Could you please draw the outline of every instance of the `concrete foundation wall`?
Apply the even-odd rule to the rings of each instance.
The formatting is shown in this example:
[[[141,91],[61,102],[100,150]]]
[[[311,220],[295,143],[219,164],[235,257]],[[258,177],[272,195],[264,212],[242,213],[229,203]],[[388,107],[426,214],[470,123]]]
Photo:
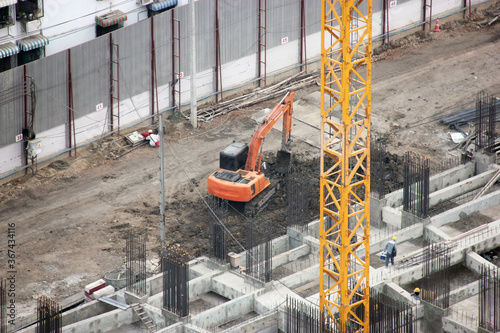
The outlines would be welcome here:
[[[475,252],[469,251],[466,253],[465,260],[465,266],[472,271],[478,274],[481,274],[481,268],[484,266],[488,267],[493,270],[497,270],[498,268],[496,265],[490,262],[477,253]]]
[[[244,323],[231,327],[230,332],[255,333],[278,333],[278,325],[279,317],[278,310],[274,310],[267,313],[263,314],[244,322]]]
[[[448,240],[451,238],[448,234],[437,227],[433,225],[429,225],[424,228],[424,234],[423,236],[426,241],[430,243],[437,243]]]
[[[450,303],[451,305],[456,304],[475,295],[479,294],[479,283],[480,282],[476,281],[454,290],[450,292]]]
[[[139,319],[131,307],[125,311],[119,309],[103,314],[66,326],[64,326],[62,332],[65,333],[79,333],[83,332],[90,333],[97,333],[104,332],[121,327],[121,326],[130,324],[135,322],[139,320]]]
[[[227,273],[216,277],[212,278],[212,286],[211,290],[216,293],[220,295],[229,299],[235,299],[245,294],[246,293],[255,291],[255,288],[250,285],[248,285],[243,277],[232,274]]]
[[[184,333],[184,325],[181,323],[177,323],[156,331],[156,333]]]
[[[275,256],[279,254],[283,253],[287,251],[291,248],[290,244],[289,237],[288,235],[283,235],[285,236],[282,236],[272,240],[272,256]],[[244,252],[239,253],[241,257],[241,265],[242,267],[246,267],[246,251],[242,251]]]
[[[414,239],[418,238],[422,236],[424,227],[422,223],[419,223],[412,226],[396,231],[388,237],[384,238],[378,238],[377,241],[370,243],[370,253],[373,254],[384,250],[386,244],[389,239],[393,236],[397,236],[397,242],[402,243]]]
[[[205,311],[197,315],[191,316],[191,323],[197,326],[207,328],[216,327],[236,319],[244,315],[253,311],[254,294],[244,295]]]
[[[292,290],[300,286],[319,279],[319,263],[316,265],[314,265],[306,269],[288,276],[279,281]]]
[[[475,175],[475,163],[466,163],[468,164],[458,166],[442,172],[437,175],[430,177],[430,181],[429,185],[430,193],[435,192],[466,179],[467,179]],[[394,208],[398,207],[403,205],[403,189],[401,189],[390,193],[385,196],[385,198],[387,201],[387,206]]]
[[[450,185],[446,187],[434,192],[430,194],[429,199],[429,206],[433,207],[437,205],[442,202],[455,198],[466,193],[482,187],[490,180],[496,171],[497,170],[490,170],[485,172]]]
[[[442,332],[447,333],[476,333],[477,331],[477,327],[467,327],[465,324],[454,319],[449,317],[445,317],[443,318],[442,319]]]
[[[451,209],[438,215],[431,217],[431,224],[437,227],[441,227],[442,226],[456,221],[467,216],[497,205],[500,200],[500,191],[496,191],[488,194],[475,200],[462,205]]]
[[[272,265],[273,269],[274,269],[297,260],[300,258],[309,254],[310,254],[311,247],[307,245],[303,245],[299,247],[288,251],[284,253],[277,255],[272,258]]]
[[[395,208],[388,206],[386,206],[382,208],[382,221],[388,225],[399,228],[401,228],[402,216],[402,206],[397,207],[399,208]]]

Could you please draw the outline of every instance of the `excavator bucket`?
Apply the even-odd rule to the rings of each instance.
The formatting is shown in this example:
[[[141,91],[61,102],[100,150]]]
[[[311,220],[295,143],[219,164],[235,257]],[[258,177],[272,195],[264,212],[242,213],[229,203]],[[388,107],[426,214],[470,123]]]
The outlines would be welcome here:
[[[284,150],[278,150],[277,153],[277,162],[278,166],[283,167],[287,167],[290,165],[291,159],[291,153],[288,152]]]

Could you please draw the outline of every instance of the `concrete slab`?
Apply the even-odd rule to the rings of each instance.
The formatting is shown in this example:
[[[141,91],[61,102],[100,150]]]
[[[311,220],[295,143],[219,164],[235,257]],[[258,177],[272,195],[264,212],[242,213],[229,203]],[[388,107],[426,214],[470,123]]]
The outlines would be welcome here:
[[[262,314],[267,312],[277,307],[285,302],[287,296],[292,296],[298,299],[300,298],[297,294],[282,284],[278,282],[272,281],[267,286],[267,292],[261,295],[255,297],[254,302],[254,309],[257,313]]]
[[[441,231],[445,233],[451,238],[458,236],[462,234],[462,232],[452,227],[445,225],[439,228]]]
[[[256,291],[256,290],[260,289],[249,283],[241,276],[230,272],[225,272],[225,273],[215,277],[212,280],[212,286],[211,290],[229,299],[234,299],[245,294],[249,294]]]

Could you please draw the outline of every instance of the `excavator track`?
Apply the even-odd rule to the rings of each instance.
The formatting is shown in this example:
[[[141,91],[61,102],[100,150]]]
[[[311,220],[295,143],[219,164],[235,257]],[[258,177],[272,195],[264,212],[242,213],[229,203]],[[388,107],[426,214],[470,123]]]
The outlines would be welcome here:
[[[265,190],[260,193],[255,197],[244,205],[244,210],[245,214],[247,214],[251,216],[255,216],[267,206],[274,195],[281,190],[282,186],[282,182],[279,180],[271,180],[271,184]]]

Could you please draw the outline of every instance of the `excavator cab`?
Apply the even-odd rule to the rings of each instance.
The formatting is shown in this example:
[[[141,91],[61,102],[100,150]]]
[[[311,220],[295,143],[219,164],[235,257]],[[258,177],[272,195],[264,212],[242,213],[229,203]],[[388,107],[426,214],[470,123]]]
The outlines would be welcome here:
[[[244,143],[238,143],[234,141],[220,152],[220,169],[223,169],[231,171],[236,171],[244,168],[247,159],[248,153],[248,145]]]

